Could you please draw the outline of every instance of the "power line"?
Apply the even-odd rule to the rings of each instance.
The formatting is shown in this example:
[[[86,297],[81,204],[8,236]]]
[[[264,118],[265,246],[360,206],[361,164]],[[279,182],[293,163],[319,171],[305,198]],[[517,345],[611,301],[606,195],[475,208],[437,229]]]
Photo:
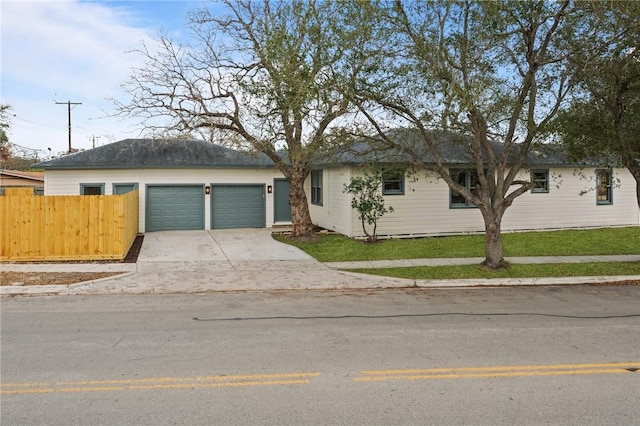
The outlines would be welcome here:
[[[42,124],[43,123],[39,123],[29,120],[26,119],[16,115],[17,114],[13,114],[13,117],[19,120],[35,125],[47,128],[48,127],[54,127],[54,126]]]
[[[74,105],[82,105],[82,103],[78,102],[74,102],[68,101],[66,102],[54,102],[57,104],[62,104],[62,105],[66,104],[68,108],[68,152],[70,153],[72,152],[71,135],[72,130],[71,121],[71,106]]]

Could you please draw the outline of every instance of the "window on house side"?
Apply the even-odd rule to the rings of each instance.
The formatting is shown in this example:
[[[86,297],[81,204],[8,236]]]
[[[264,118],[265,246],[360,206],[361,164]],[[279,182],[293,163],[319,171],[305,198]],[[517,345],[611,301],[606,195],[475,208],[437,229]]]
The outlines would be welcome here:
[[[103,195],[104,193],[104,185],[103,183],[101,184],[80,184],[80,194],[83,195]]]
[[[476,170],[466,169],[451,169],[450,174],[455,181],[470,191],[473,192],[478,184],[478,176]],[[476,206],[474,204],[466,200],[462,194],[450,188],[450,208],[471,208]]]
[[[532,185],[531,190],[532,193],[549,193],[549,171],[545,169],[543,170],[531,170],[531,181]]]
[[[311,173],[311,203],[314,205],[323,205],[323,200],[322,187],[323,175],[322,170],[313,170]]]
[[[404,172],[396,172],[394,173],[390,173],[383,178],[382,187],[382,195],[404,195]]]
[[[613,204],[612,191],[612,174],[611,170],[596,170],[596,192],[597,204],[600,205]]]
[[[118,195],[125,194],[134,190],[138,189],[138,185],[137,183],[125,184],[123,183],[113,184],[113,193],[114,195]]]

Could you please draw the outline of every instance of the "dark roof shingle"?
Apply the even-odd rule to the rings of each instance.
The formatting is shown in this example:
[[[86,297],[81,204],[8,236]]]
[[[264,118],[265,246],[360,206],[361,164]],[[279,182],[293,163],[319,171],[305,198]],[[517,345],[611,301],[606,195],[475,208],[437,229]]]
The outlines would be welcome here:
[[[274,167],[273,161],[263,154],[238,151],[212,143],[198,140],[137,139],[126,139],[93,149],[68,155],[39,163],[33,167],[48,169],[139,168],[207,167],[221,168],[228,167]]]
[[[361,140],[337,149],[317,161],[318,165],[382,163],[392,164],[411,163],[434,164],[435,159],[417,130],[407,129],[397,129],[389,132],[387,136],[392,140],[395,146],[391,147],[373,140]],[[439,131],[432,133],[434,140],[443,163],[452,165],[459,164],[474,164],[475,160],[468,148],[470,137],[451,132]],[[562,147],[556,144],[539,144],[527,154],[526,164],[542,166],[549,165],[567,165],[572,164]],[[502,154],[503,144],[496,142],[491,142],[494,152],[498,156]]]

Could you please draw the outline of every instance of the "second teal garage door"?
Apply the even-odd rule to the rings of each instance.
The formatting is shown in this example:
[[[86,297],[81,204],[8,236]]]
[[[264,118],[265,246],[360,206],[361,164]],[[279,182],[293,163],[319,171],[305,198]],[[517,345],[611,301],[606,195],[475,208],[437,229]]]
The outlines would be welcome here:
[[[204,229],[204,189],[203,185],[181,185],[179,186],[148,186],[146,189],[146,217],[145,232],[173,230],[193,230]]]
[[[218,229],[247,228],[262,228],[266,226],[265,211],[265,192],[264,185],[212,185],[211,190],[211,229]]]

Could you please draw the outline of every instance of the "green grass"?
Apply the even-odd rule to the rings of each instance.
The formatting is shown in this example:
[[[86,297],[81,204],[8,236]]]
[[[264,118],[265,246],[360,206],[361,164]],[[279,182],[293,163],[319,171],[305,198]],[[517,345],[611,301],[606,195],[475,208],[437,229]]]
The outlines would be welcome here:
[[[488,271],[479,266],[473,265],[455,266],[419,267],[385,268],[373,269],[353,269],[349,271],[368,274],[411,279],[422,279],[426,280],[443,279],[497,278],[517,278],[550,277],[593,276],[624,275],[640,275],[640,262],[620,262],[616,263],[592,263],[570,264],[513,264],[508,270]]]
[[[277,240],[296,246],[322,262],[410,259],[423,258],[484,257],[484,235],[478,235],[382,240],[374,245],[339,235],[320,235],[317,241],[309,242],[293,241],[281,235],[274,235]],[[635,227],[539,232],[507,233],[503,234],[503,246],[504,256],[560,256],[640,254],[640,226]]]

